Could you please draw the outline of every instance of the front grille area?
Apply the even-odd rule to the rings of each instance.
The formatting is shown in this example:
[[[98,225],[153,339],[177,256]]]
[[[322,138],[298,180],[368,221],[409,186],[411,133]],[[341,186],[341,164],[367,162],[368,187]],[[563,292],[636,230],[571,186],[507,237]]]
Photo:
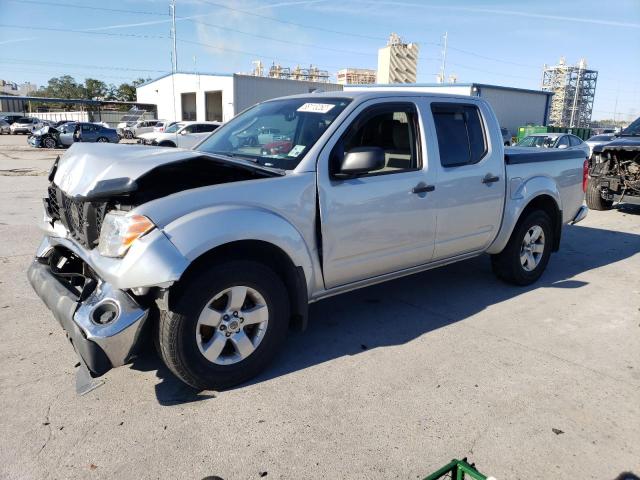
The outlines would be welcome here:
[[[103,219],[106,213],[107,206],[107,202],[87,202],[75,199],[66,195],[55,185],[51,184],[48,189],[47,207],[49,216],[55,221],[61,221],[73,238],[87,248],[92,249],[97,245]]]

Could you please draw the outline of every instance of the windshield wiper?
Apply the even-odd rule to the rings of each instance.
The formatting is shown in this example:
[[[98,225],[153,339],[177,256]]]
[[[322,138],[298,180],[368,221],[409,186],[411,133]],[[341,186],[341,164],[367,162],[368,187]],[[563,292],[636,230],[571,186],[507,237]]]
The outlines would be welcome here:
[[[235,158],[241,158],[250,160],[256,163],[257,163],[257,161],[258,157],[247,154],[238,153],[234,152],[226,152],[222,151],[224,152],[211,152],[212,154],[217,155],[221,155],[230,157]]]

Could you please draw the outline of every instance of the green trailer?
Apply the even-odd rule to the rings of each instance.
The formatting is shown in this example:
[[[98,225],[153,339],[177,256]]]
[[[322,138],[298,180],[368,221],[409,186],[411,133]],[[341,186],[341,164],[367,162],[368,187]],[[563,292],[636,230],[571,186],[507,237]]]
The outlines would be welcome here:
[[[583,140],[586,140],[591,137],[592,133],[590,128],[574,128],[550,126],[526,125],[518,128],[517,142],[519,142],[525,137],[532,134],[551,133],[568,133],[577,136]]]

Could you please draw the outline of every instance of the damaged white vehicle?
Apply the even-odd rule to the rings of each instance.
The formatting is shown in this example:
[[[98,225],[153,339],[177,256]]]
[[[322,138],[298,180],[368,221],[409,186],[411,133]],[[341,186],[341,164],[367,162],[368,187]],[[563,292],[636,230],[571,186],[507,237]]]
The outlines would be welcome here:
[[[43,225],[46,233],[28,273],[30,283],[66,331],[84,366],[96,377],[131,360],[142,343],[155,342],[166,365],[184,382],[201,390],[231,387],[258,374],[276,354],[291,326],[305,328],[308,304],[329,296],[489,252],[493,268],[501,279],[524,286],[540,278],[552,253],[559,248],[562,224],[579,221],[587,214],[583,202],[588,167],[580,151],[504,149],[500,127],[490,106],[480,98],[426,94],[368,91],[302,95],[257,104],[223,126],[193,150],[137,146],[76,144],[55,163],[51,172]]]

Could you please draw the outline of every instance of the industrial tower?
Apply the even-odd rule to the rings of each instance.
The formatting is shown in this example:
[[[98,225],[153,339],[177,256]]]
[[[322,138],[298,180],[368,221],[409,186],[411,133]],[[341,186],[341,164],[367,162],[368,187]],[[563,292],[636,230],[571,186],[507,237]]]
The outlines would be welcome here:
[[[563,56],[558,65],[550,66],[544,65],[543,71],[542,90],[552,92],[551,105],[549,116],[549,125],[573,128],[584,128],[590,125],[598,72],[594,70],[587,69],[587,63],[585,59],[581,59],[577,66],[567,65]]]

